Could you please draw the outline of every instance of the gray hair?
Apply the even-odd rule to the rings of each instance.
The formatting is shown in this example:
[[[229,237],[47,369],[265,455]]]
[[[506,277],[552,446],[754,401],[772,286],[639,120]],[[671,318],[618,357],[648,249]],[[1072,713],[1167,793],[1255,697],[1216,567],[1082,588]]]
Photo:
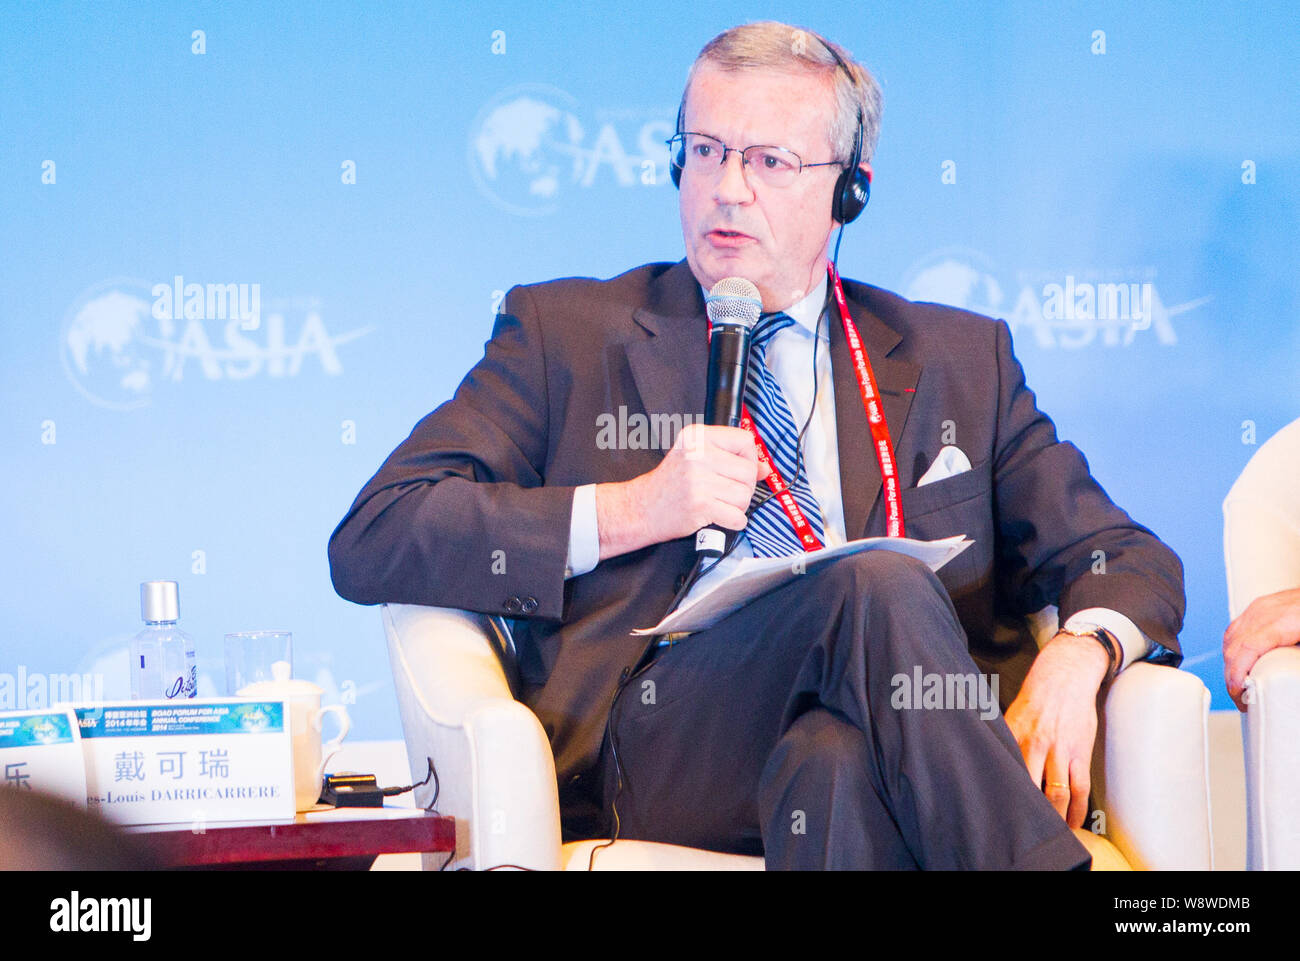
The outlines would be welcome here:
[[[883,101],[880,87],[867,69],[855,62],[847,51],[813,32],[779,22],[766,21],[734,27],[718,35],[703,48],[690,69],[682,97],[679,118],[684,118],[687,94],[701,64],[708,63],[727,71],[761,68],[814,71],[832,77],[836,107],[831,125],[830,140],[838,162],[847,163],[852,154],[860,110],[863,128],[862,160],[871,161],[878,140]],[[852,82],[836,60],[836,53],[853,76]]]

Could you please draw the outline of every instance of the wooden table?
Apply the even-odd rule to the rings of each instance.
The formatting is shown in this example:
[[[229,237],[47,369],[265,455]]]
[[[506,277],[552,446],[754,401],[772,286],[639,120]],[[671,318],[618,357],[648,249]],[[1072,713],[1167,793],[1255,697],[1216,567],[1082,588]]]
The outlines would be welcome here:
[[[296,815],[293,820],[270,821],[209,822],[199,832],[186,825],[144,825],[125,828],[143,842],[166,867],[218,870],[368,870],[379,854],[421,852],[452,852],[455,848],[455,819],[411,808],[326,808]]]

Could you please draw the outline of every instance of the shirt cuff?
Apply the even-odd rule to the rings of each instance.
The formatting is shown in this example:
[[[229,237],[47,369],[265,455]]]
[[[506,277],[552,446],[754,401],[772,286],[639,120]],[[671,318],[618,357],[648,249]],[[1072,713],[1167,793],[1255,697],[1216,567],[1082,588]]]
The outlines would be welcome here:
[[[599,540],[595,488],[595,483],[576,487],[574,492],[570,526],[570,531],[565,573],[565,579],[585,574],[596,567],[599,561]]]
[[[1063,627],[1072,631],[1085,631],[1090,627],[1104,628],[1112,634],[1120,644],[1123,655],[1119,670],[1123,670],[1135,661],[1145,658],[1153,652],[1157,646],[1126,616],[1110,609],[1097,607],[1078,611],[1067,620]]]

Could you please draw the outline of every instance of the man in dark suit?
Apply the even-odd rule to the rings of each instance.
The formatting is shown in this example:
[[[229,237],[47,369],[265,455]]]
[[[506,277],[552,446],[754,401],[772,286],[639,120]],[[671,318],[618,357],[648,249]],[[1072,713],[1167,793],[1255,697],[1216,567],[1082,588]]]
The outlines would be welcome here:
[[[881,469],[825,266],[836,186],[855,151],[867,179],[879,121],[880,95],[869,73],[818,37],[774,23],[731,29],[705,47],[688,77],[677,143],[685,262],[642,266],[610,281],[566,280],[512,289],[481,359],[450,400],[419,423],[361,492],[329,542],[335,589],[357,603],[403,602],[463,608],[513,618],[525,701],[540,717],[554,750],[567,836],[607,832],[615,802],[621,835],[765,854],[770,866],[953,867],[1074,867],[1088,858],[1067,827],[1084,821],[1097,691],[1105,677],[1140,656],[1176,663],[1183,606],[1181,565],[1171,551],[1108,500],[1075,447],[1060,442],[1026,386],[1004,323],[845,281],[846,304],[882,394],[908,537],[927,539],[965,533],[975,544],[938,573],[892,552],[858,554],[796,579],[704,630],[642,656],[646,641],[628,633],[659,621],[694,561],[694,531],[711,523],[741,531],[737,555],[758,549],[750,499],[764,470],[746,429],[692,424],[653,445],[633,428],[611,446],[611,421],[675,426],[703,411],[708,341],[702,290],[731,275],[752,280],[773,317],[762,363],[804,437],[763,435],[768,447],[803,444],[793,488],[827,544],[887,532]],[[972,676],[978,664],[999,678],[1006,718],[898,702],[899,678]],[[1063,630],[1036,653],[1022,616],[1055,603]],[[614,690],[640,667],[609,729],[605,725]]]

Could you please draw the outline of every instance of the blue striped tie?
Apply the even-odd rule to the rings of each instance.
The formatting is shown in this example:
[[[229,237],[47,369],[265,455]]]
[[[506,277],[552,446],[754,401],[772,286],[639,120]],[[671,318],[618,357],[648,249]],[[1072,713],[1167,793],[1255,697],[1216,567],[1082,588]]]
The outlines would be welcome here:
[[[751,357],[745,392],[745,401],[758,433],[766,445],[774,465],[789,485],[809,525],[820,541],[825,542],[822,513],[808,483],[806,470],[801,470],[796,478],[797,432],[792,415],[779,385],[765,363],[767,347],[776,333],[796,323],[787,313],[763,315],[754,326],[751,336]],[[788,517],[775,496],[770,497],[754,511],[754,504],[771,492],[766,482],[760,482],[751,503],[751,513],[745,532],[755,557],[777,557],[803,553],[803,548]]]

